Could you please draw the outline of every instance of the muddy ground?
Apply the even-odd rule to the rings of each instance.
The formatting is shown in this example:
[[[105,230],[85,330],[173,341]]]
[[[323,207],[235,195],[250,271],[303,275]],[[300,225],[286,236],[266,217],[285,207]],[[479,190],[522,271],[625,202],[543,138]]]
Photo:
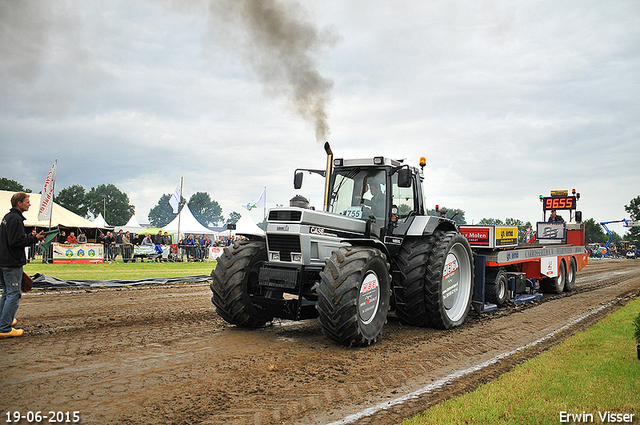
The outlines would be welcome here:
[[[42,411],[48,423],[48,412],[78,412],[82,423],[324,424],[334,422],[347,423],[349,416],[381,403],[390,402],[448,376],[542,338],[543,342],[478,371],[464,376],[412,400],[355,420],[359,424],[394,424],[442,400],[467,392],[591,324],[640,293],[640,260],[595,260],[579,273],[574,293],[544,297],[542,301],[504,308],[481,316],[472,312],[463,327],[447,331],[402,326],[392,313],[379,342],[368,348],[343,348],[325,338],[316,320],[298,322],[278,321],[265,329],[248,331],[227,324],[216,315],[207,284],[62,291],[36,291],[23,295],[17,317],[26,337],[0,341],[3,367],[0,383],[0,421],[7,422],[6,411]],[[585,315],[596,312],[580,322],[549,338],[543,337]]]

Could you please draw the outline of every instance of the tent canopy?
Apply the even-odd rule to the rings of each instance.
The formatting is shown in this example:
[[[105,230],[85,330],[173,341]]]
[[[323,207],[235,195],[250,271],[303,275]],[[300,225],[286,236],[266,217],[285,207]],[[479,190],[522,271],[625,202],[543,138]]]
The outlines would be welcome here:
[[[179,214],[168,224],[161,229],[177,235],[179,239],[182,235],[195,234],[204,235],[202,234],[213,235],[218,233],[204,226],[197,221],[186,204],[185,204]],[[178,222],[180,219],[180,234],[178,234]]]
[[[235,233],[240,235],[244,234],[255,235],[263,235],[266,233],[259,227],[248,214],[241,217],[236,224],[236,228]]]
[[[162,231],[165,232],[165,230],[160,228],[146,228],[141,234],[157,235],[160,232],[158,231]],[[171,232],[167,232],[168,233],[171,235],[173,235],[173,233]]]
[[[102,213],[98,213],[100,214],[95,218],[94,223],[100,227],[101,228],[111,228],[114,226],[109,226],[102,215]]]
[[[88,229],[104,229],[105,227],[84,218],[68,210],[54,202],[52,209],[51,227],[56,227],[60,226],[62,227]],[[37,218],[41,195],[33,193],[29,193],[31,206],[29,210],[23,214],[27,220],[23,223],[27,227],[36,227],[49,228],[49,221],[38,221]],[[11,208],[11,197],[17,192],[6,191],[0,190],[0,216],[4,216]]]
[[[116,231],[119,231],[121,229],[125,232],[129,231],[129,232],[137,234],[144,233],[146,229],[146,228],[140,225],[134,213],[125,225],[120,227],[116,227]]]

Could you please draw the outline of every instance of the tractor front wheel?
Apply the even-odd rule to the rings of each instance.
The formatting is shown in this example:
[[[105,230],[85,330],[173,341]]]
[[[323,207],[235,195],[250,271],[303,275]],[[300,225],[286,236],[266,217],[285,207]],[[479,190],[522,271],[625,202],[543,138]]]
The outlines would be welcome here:
[[[250,296],[261,291],[258,281],[260,268],[267,259],[266,243],[261,241],[242,241],[234,242],[231,246],[225,248],[222,256],[218,258],[217,266],[211,273],[213,281],[210,286],[213,294],[212,301],[221,317],[228,322],[243,327],[255,328],[263,326],[273,318],[267,314],[259,307],[251,303]]]
[[[389,264],[385,256],[379,249],[368,247],[356,247],[346,246],[334,251],[320,274],[321,280],[318,290],[318,300],[316,307],[324,334],[332,340],[344,345],[367,346],[376,341],[387,319],[390,299],[390,285]]]

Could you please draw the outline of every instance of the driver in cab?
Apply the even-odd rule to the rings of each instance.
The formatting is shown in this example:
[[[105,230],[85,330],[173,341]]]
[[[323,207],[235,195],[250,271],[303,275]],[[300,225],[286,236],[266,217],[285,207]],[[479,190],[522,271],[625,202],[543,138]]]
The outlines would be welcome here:
[[[373,181],[367,184],[368,191],[371,195],[371,199],[364,199],[364,204],[369,207],[371,211],[371,215],[382,218],[384,217],[385,205],[385,197],[383,192],[381,188],[381,184],[377,181]]]

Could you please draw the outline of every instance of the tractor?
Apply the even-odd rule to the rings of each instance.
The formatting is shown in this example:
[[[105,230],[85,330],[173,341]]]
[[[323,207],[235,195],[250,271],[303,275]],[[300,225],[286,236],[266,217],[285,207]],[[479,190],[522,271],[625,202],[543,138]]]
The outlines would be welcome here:
[[[287,207],[269,209],[266,234],[262,236],[248,235],[225,249],[212,273],[212,300],[218,314],[229,323],[248,328],[260,328],[276,318],[292,320],[318,319],[324,334],[333,341],[346,346],[367,346],[379,339],[390,310],[394,310],[399,321],[404,324],[449,329],[459,326],[465,321],[471,305],[474,279],[474,261],[469,243],[452,219],[426,215],[422,186],[426,161],[421,157],[420,168],[409,166],[402,161],[381,157],[361,159],[334,159],[329,143],[324,144],[328,162],[325,169],[299,169],[294,171],[294,188],[300,190],[306,173],[320,174],[325,180],[323,210],[315,210],[300,196]]]

